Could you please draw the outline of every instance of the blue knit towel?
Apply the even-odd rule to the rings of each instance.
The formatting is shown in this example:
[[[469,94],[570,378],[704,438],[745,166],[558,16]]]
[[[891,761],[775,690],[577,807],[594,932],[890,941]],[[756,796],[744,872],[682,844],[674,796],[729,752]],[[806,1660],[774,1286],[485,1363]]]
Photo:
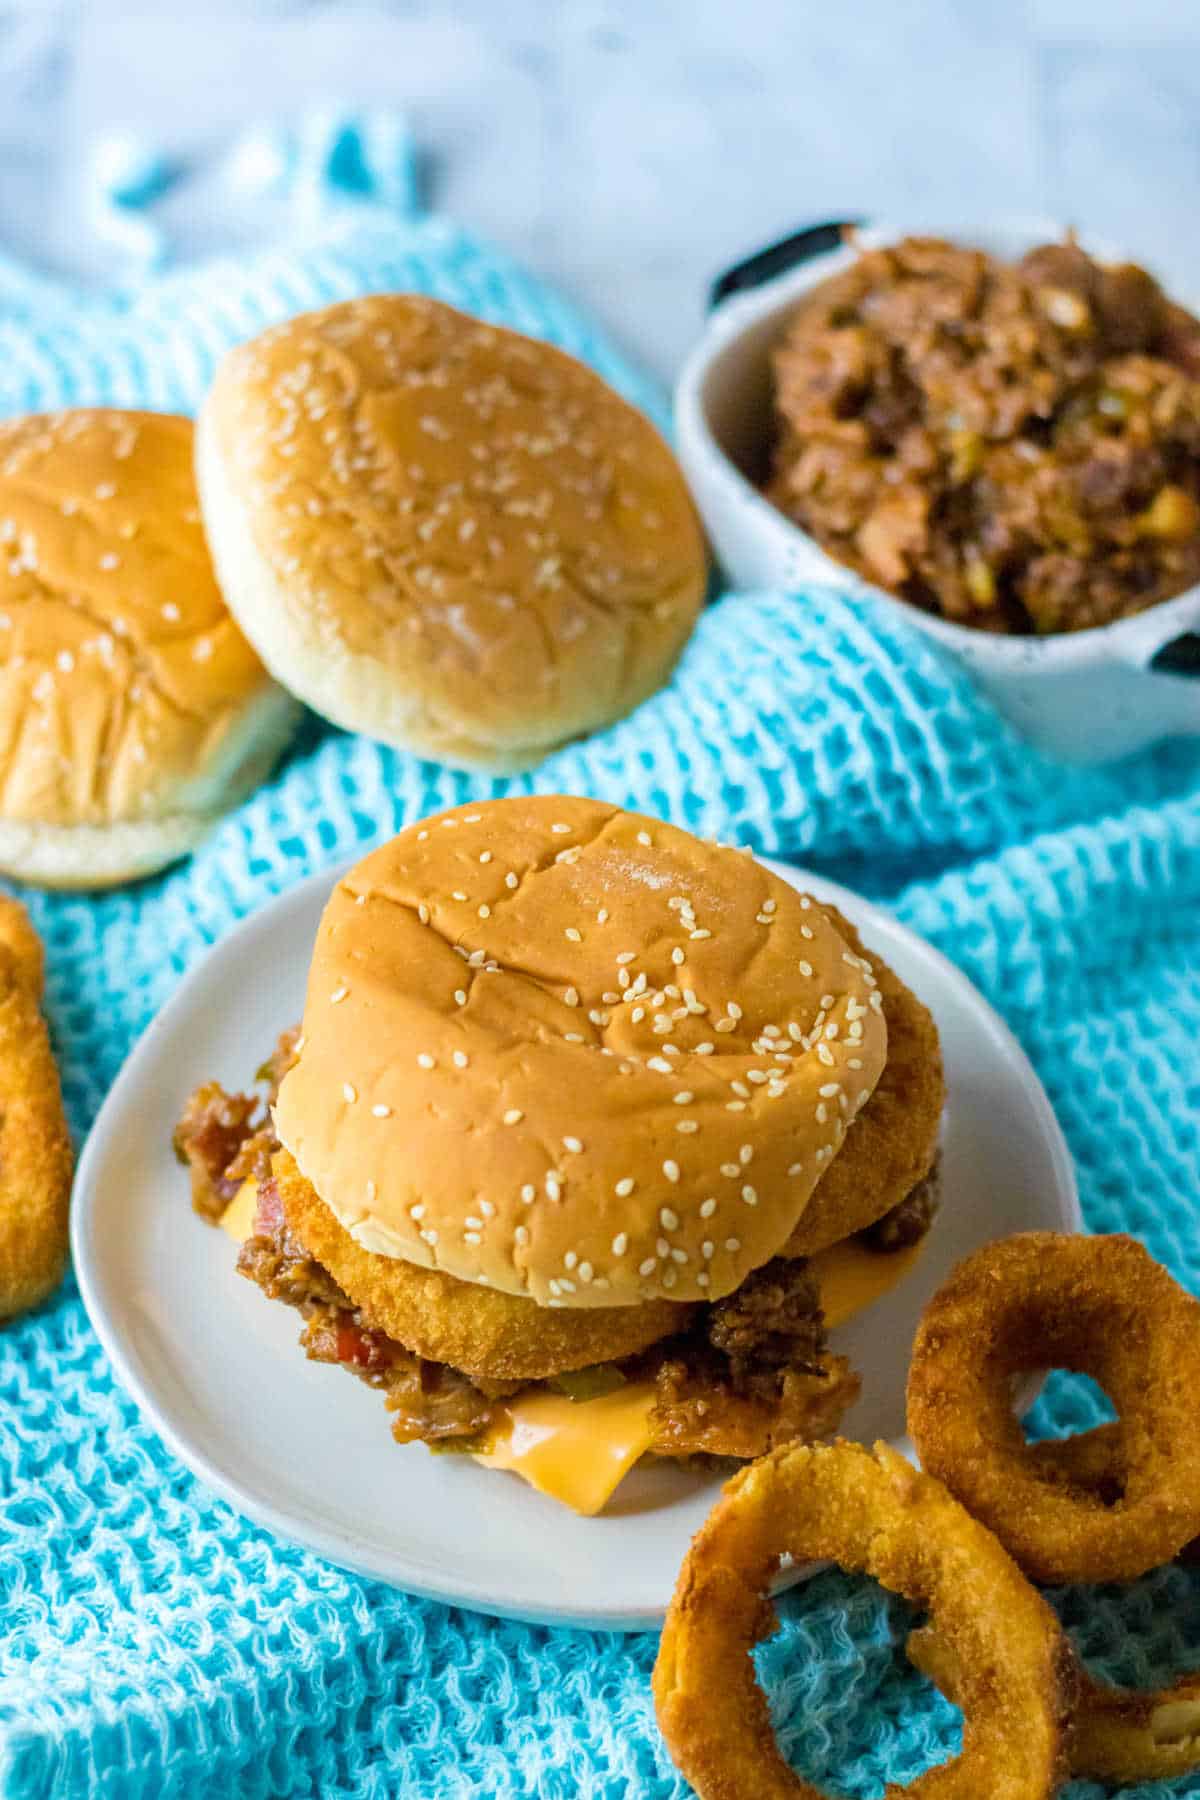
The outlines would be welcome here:
[[[1089,1224],[1132,1229],[1193,1288],[1200,1287],[1200,1064],[1200,744],[1167,746],[1107,772],[1065,771],[1033,756],[919,632],[867,605],[819,592],[730,596],[705,613],[671,688],[624,722],[512,783],[465,776],[314,726],[280,773],[188,862],[154,882],[99,898],[28,896],[49,948],[49,1007],[75,1131],[84,1133],[130,1045],[180,977],[236,919],[309,871],[333,865],[435,807],[512,790],[591,792],[818,867],[883,899],[960,964],[1006,1015],[1038,1065],[1073,1148]],[[174,1800],[178,1797],[616,1796],[660,1800],[686,1793],[658,1739],[648,1687],[657,1640],[520,1627],[420,1602],[340,1571],[244,1522],[177,1465],[116,1386],[72,1288],[0,1338],[0,1775],[3,1796]],[[101,402],[192,409],[224,347],[291,312],[364,291],[415,288],[565,346],[661,419],[662,401],[580,316],[504,257],[445,222],[414,217],[407,144],[387,119],[252,141],[230,168],[303,202],[282,246],[87,297],[0,263],[0,412]],[[784,1601],[785,1629],[759,1656],[786,1749],[808,1777],[860,1797],[907,1779],[957,1743],[956,1715],[902,1661],[903,1609],[867,1584],[829,1572]],[[1061,1603],[1084,1651],[1110,1677],[1149,1686],[1200,1660],[1200,1591],[1194,1574],[1174,1567],[1123,1591],[1071,1592]],[[145,271],[163,260],[163,244],[138,207],[155,189],[158,169],[128,146],[108,160],[98,217]],[[1042,1432],[1078,1428],[1098,1417],[1086,1383],[1055,1380],[1037,1410]]]

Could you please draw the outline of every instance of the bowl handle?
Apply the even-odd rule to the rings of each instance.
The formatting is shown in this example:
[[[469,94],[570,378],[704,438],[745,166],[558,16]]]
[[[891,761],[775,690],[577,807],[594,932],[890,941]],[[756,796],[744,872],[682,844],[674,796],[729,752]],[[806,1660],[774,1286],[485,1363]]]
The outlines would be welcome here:
[[[714,310],[732,295],[752,290],[767,280],[784,273],[817,257],[843,247],[848,232],[865,224],[864,220],[857,218],[813,224],[769,245],[727,269],[712,284],[709,295],[709,311]]]
[[[1134,622],[1130,620],[1118,635],[1123,659],[1133,667],[1195,680],[1200,678],[1200,610],[1194,606],[1185,612],[1183,621],[1176,612],[1173,617],[1164,617],[1158,608],[1150,608]]]

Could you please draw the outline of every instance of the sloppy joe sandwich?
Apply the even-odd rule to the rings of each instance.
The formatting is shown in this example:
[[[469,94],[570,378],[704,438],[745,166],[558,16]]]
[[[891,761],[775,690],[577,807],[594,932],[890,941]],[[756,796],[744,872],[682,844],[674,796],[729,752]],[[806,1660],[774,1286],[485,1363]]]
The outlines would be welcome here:
[[[4,735],[0,793],[0,871],[51,887],[100,887],[150,873],[190,850],[219,817],[261,781],[285,742],[300,710],[274,683],[232,619],[218,588],[200,522],[192,465],[192,426],[186,418],[98,409],[28,417],[0,424],[0,729]]]
[[[827,1437],[858,1393],[858,1376],[827,1344],[827,1329],[891,1287],[909,1267],[932,1220],[942,1077],[936,1030],[921,1003],[860,944],[849,924],[742,854],[596,800],[517,796],[458,808],[410,827],[339,880],[317,930],[302,1028],[286,1034],[263,1072],[266,1101],[208,1084],[191,1097],[175,1135],[197,1208],[240,1240],[240,1272],[301,1311],[307,1355],[347,1367],[384,1392],[397,1439],[470,1452],[497,1469],[510,1468],[582,1512],[596,1512],[640,1456],[751,1458],[779,1443]]]
[[[239,622],[278,680],[342,727],[448,762],[491,769],[516,769],[631,710],[664,683],[694,624],[706,587],[706,557],[697,518],[673,455],[651,424],[592,371],[557,349],[415,295],[386,295],[340,303],[269,330],[224,358],[200,417],[197,468],[206,525],[225,591]]]

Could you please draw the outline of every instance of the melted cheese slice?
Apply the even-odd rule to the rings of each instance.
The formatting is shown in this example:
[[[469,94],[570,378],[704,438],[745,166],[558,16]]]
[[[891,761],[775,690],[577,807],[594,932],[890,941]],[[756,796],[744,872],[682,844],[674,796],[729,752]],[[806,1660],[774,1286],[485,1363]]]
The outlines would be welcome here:
[[[219,1225],[235,1242],[242,1244],[251,1235],[257,1208],[257,1184],[253,1178],[247,1178],[220,1216]]]
[[[629,1383],[609,1394],[587,1401],[574,1401],[539,1387],[506,1402],[502,1419],[490,1430],[486,1449],[474,1454],[484,1466],[510,1471],[578,1513],[591,1516],[601,1511],[622,1479],[651,1445],[654,1391],[651,1383]],[[814,1256],[810,1263],[818,1282],[827,1326],[833,1329],[872,1304],[898,1284],[919,1256],[924,1242],[890,1254],[872,1251],[849,1239]]]
[[[515,1472],[531,1485],[579,1513],[590,1516],[601,1510],[621,1480],[651,1445],[654,1387],[648,1382],[629,1383],[595,1399],[575,1401],[545,1389],[534,1389],[507,1402],[502,1420],[491,1429],[486,1449],[476,1453],[476,1460],[489,1467]]]
[[[899,1283],[918,1259],[926,1241],[923,1237],[912,1246],[893,1252],[874,1252],[857,1240],[849,1239],[816,1253],[810,1260],[810,1267],[818,1283],[826,1327],[834,1329],[879,1300]]]

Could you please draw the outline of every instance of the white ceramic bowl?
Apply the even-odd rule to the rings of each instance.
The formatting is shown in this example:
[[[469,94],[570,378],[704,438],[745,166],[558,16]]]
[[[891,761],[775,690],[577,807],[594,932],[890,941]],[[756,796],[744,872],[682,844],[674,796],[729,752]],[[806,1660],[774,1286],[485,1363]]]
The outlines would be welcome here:
[[[898,612],[964,663],[1010,721],[1041,750],[1076,763],[1099,763],[1120,757],[1168,736],[1200,734],[1200,587],[1111,626],[1039,639],[998,636],[951,623],[894,598],[837,562],[757,491],[773,432],[770,356],[800,296],[851,262],[853,250],[823,248],[834,232],[819,226],[774,257],[793,265],[720,301],[682,373],[675,399],[677,450],[717,557],[734,586],[794,589],[817,584],[836,585]],[[990,227],[938,231],[1007,259],[1018,258],[1037,243],[1062,238],[1063,227],[1052,222],[1023,220]],[[929,227],[910,224],[863,229],[858,235],[865,244],[884,244]],[[1121,260],[1111,247],[1083,236],[1083,247],[1105,260]],[[1163,281],[1172,298],[1184,298],[1167,274]]]

